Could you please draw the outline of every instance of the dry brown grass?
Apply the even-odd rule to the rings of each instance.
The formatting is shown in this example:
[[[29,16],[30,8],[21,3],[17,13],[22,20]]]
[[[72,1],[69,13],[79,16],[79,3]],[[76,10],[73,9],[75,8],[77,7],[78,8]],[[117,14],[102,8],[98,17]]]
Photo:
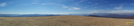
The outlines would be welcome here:
[[[96,17],[92,17],[80,16],[52,16],[50,17],[0,17],[0,26],[134,26],[134,23],[128,24],[125,23],[127,22],[134,22],[134,19],[123,19],[109,18]]]

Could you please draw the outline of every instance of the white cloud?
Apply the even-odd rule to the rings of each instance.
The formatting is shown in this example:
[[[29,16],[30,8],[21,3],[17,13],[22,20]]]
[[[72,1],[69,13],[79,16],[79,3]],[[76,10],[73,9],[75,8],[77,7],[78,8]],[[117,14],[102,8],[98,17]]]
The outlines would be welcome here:
[[[121,6],[117,7],[114,7],[114,9],[122,9],[123,8],[123,4],[125,3],[118,4]]]
[[[130,10],[119,10],[117,11],[110,11],[113,12],[134,12]]]
[[[133,13],[134,11],[130,10],[113,10],[109,12],[105,12],[108,13]]]
[[[119,7],[115,7],[115,9],[122,9],[123,6],[122,5]]]
[[[57,5],[62,7],[63,8],[68,8],[68,10],[80,10],[80,8],[74,7],[69,7],[65,5],[61,4],[53,3],[42,3],[39,5]]]
[[[80,10],[80,8],[74,7],[72,8],[67,9],[69,10]]]
[[[110,11],[100,10],[90,10],[91,13],[111,13],[115,14],[120,13],[134,13],[134,11],[132,10],[114,10]]]
[[[6,3],[2,3],[1,2],[0,7],[2,7],[6,6]]]
[[[122,9],[124,7],[122,6],[118,7],[115,7],[115,9]]]

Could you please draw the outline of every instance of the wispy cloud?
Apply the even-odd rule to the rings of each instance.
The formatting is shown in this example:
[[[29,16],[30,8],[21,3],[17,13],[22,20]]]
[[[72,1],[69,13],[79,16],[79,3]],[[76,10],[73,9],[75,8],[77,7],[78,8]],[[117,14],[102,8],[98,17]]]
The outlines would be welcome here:
[[[0,7],[2,7],[6,6],[6,3],[2,3],[1,2]]]
[[[87,0],[82,0],[79,2],[83,2]]]
[[[119,6],[121,7],[115,7],[115,9],[122,9],[123,6]]]
[[[72,8],[67,9],[69,10],[80,10],[80,8],[74,7]]]
[[[134,3],[133,3],[129,5],[134,5]]]
[[[62,5],[63,8],[68,8],[68,6]]]
[[[93,2],[89,2],[87,3],[91,3]]]
[[[40,5],[58,5],[62,7],[63,8],[68,8],[68,6],[62,4],[52,3],[43,3]]]
[[[95,3],[95,5],[98,5],[98,3]]]
[[[122,9],[124,7],[122,5],[118,7],[114,7],[114,9]]]
[[[116,13],[114,14],[119,13],[134,13],[134,11],[132,10],[113,10],[109,11],[101,10],[89,10],[93,13]]]
[[[91,11],[106,11],[104,10],[88,10]]]
[[[134,11],[130,10],[114,10],[110,11],[105,13],[133,13]]]
[[[12,2],[7,2],[10,3],[14,3]]]
[[[114,7],[114,9],[122,9],[123,7],[123,3],[119,4],[121,6],[117,7]]]
[[[93,8],[97,8],[99,7],[95,7]]]
[[[74,7],[73,9],[79,10],[81,8]]]
[[[47,3],[43,3],[40,5],[45,5]]]
[[[31,3],[34,4],[39,4],[37,3]]]
[[[75,5],[77,5],[82,2],[87,1],[88,0],[82,0],[75,3]]]
[[[49,14],[70,14],[68,13],[46,13]]]
[[[64,8],[68,8],[68,6],[61,4],[54,4],[57,5],[62,6]]]

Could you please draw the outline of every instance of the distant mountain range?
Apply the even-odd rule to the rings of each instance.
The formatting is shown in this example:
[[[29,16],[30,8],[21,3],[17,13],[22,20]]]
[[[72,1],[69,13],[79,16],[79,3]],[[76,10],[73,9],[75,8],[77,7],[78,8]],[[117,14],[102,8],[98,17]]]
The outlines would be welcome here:
[[[95,13],[91,14],[65,14],[68,15],[73,15],[84,16],[95,15],[101,17],[102,17],[115,18],[130,18],[134,17],[134,13],[122,13],[118,14],[106,13]],[[31,17],[44,16],[56,16],[65,15],[63,14],[0,14],[0,17]]]
[[[67,15],[75,15],[82,16],[91,15],[89,14],[0,14],[0,17],[30,17],[43,16],[54,16]]]
[[[106,13],[94,13],[89,15],[94,15],[98,16],[103,17],[115,18],[132,18],[132,15],[134,18],[134,13],[122,13],[118,14]]]
[[[60,15],[48,14],[0,14],[0,17],[31,17],[42,16],[58,16]]]

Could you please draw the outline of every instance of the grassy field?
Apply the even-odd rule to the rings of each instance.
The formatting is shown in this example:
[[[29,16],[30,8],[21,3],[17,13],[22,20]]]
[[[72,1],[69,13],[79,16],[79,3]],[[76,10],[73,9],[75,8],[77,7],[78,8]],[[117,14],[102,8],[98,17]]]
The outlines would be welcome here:
[[[110,18],[97,17],[93,17],[79,16],[51,16],[49,17],[0,17],[0,26],[134,26],[134,23],[127,23],[126,25],[126,22],[134,22],[134,19],[124,19]]]

